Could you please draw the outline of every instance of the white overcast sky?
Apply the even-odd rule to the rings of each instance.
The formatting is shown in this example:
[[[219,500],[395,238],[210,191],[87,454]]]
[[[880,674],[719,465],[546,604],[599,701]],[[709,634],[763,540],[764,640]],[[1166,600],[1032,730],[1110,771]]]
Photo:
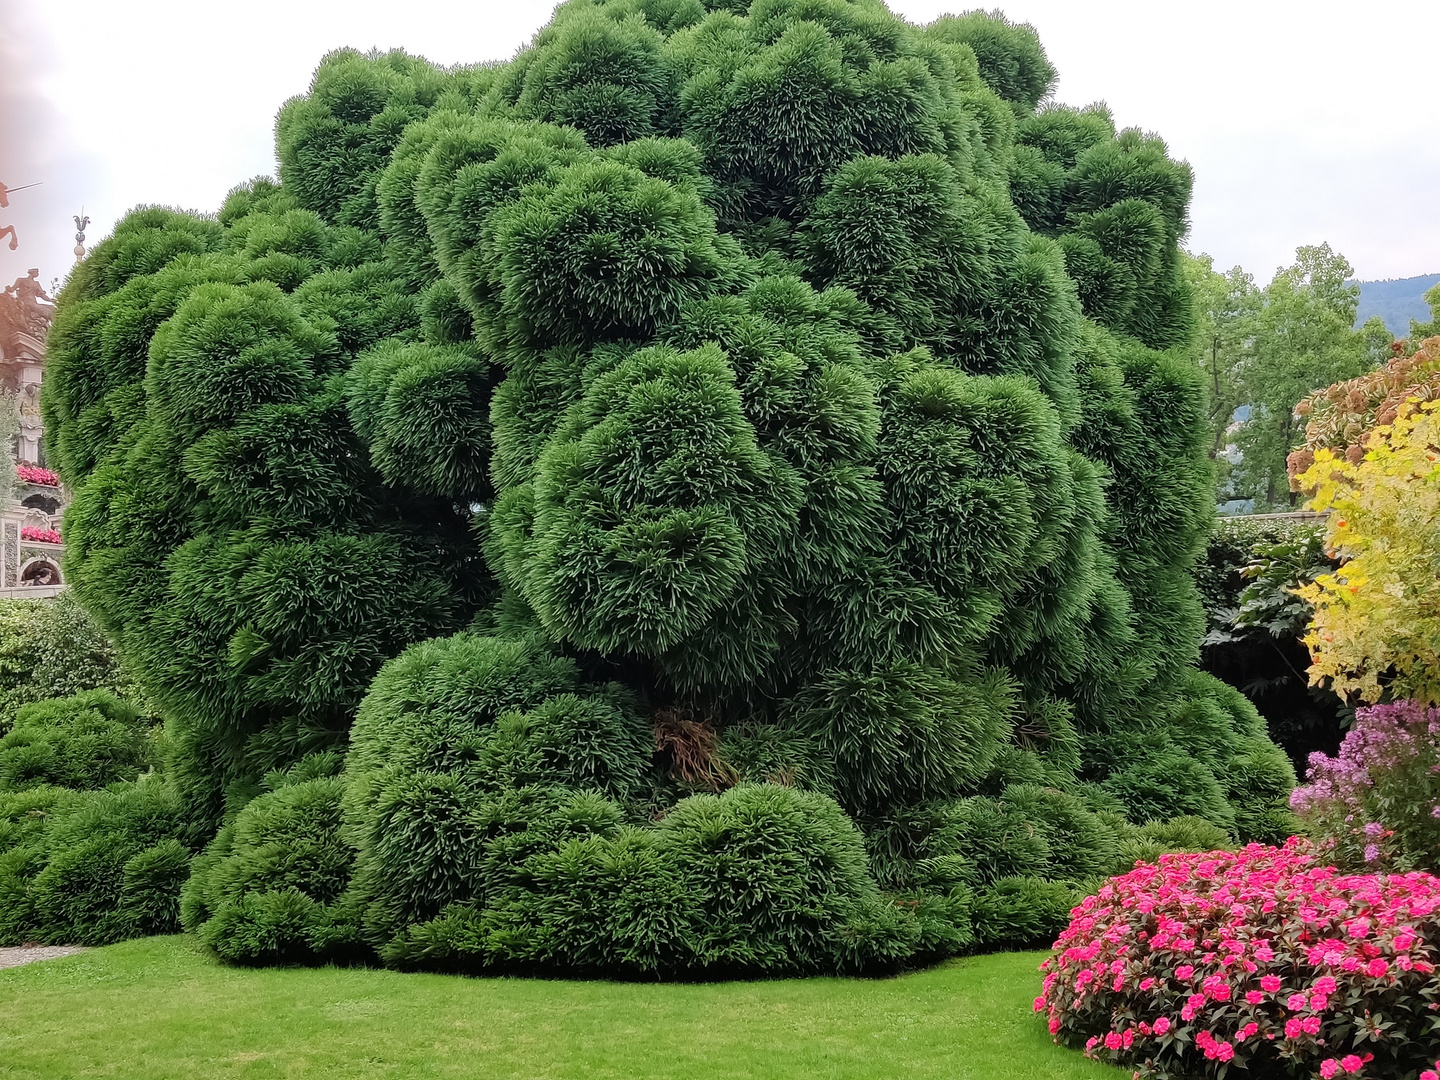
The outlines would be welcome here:
[[[1440,105],[1432,54],[1440,35],[1440,1],[1380,0],[1343,4],[1320,0],[1212,0],[1190,5],[1163,0],[1012,0],[1002,6],[1009,17],[1034,23],[1060,75],[1057,100],[1075,105],[1106,99],[1120,124],[1158,131],[1196,170],[1190,249],[1211,253],[1220,267],[1241,264],[1263,282],[1302,245],[1330,241],[1366,280],[1440,272]],[[280,103],[305,89],[318,59],[332,47],[401,47],[441,64],[508,58],[548,19],[551,4],[537,0],[0,0],[0,181],[12,186],[41,181],[44,186],[16,194],[0,221],[20,229],[20,251],[0,247],[0,279],[7,281],[37,265],[44,280],[64,276],[73,261],[73,215],[83,206],[91,218],[89,245],[108,233],[121,213],[140,202],[213,211],[236,182],[274,170],[272,123]],[[892,8],[916,22],[971,5],[950,0],[891,0]]]

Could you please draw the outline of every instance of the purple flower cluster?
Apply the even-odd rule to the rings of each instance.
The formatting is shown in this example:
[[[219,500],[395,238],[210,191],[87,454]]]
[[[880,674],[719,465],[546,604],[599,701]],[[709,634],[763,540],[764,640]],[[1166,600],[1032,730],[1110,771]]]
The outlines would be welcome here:
[[[1296,788],[1291,797],[1291,806],[1306,823],[1312,836],[1330,848],[1336,865],[1373,869],[1440,869],[1440,710],[1412,702],[1361,708],[1335,759],[1319,753],[1310,756],[1306,785]]]

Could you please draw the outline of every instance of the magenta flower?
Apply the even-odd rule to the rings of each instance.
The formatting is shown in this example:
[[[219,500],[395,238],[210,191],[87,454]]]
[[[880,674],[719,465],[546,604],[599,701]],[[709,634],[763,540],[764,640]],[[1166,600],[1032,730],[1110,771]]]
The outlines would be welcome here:
[[[1086,1045],[1109,1061],[1154,1073],[1216,1080],[1242,1053],[1247,1075],[1268,1076],[1283,1068],[1299,1076],[1440,1076],[1418,1049],[1433,1045],[1431,989],[1440,961],[1440,877],[1414,871],[1347,875],[1324,861],[1307,841],[1293,839],[1280,849],[1252,845],[1239,851],[1166,856],[1114,879],[1076,908],[1052,955],[1042,966],[1047,1024],[1058,1039]],[[1378,1044],[1347,1017],[1383,1013],[1389,1029]],[[1175,973],[1175,978],[1132,978],[1129,973],[1145,969]],[[1346,1015],[1331,1023],[1328,1010],[1342,1005]],[[1135,1026],[1117,1017],[1156,1016]],[[1357,815],[1356,833],[1377,815]],[[1244,997],[1233,1014],[1225,1003]]]
[[[15,465],[17,477],[23,482],[44,486],[59,487],[61,478],[55,472],[42,467],[25,463]]]

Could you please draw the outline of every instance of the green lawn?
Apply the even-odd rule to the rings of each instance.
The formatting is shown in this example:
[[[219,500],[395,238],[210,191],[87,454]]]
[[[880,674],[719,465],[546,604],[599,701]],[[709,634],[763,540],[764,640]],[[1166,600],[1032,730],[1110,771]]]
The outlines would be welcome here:
[[[304,1077],[659,1078],[795,1078],[1117,1080],[1123,1073],[1086,1062],[1079,1054],[1053,1046],[1030,1006],[1040,954],[1010,954],[959,960],[918,974],[882,981],[823,979],[689,985],[460,978],[357,969],[230,969],[215,963],[182,936],[133,941],[64,959],[0,971],[0,1077]]]

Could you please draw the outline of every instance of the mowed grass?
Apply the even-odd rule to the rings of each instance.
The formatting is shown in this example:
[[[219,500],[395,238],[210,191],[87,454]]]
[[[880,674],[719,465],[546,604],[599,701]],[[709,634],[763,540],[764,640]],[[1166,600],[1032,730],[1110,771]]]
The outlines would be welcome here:
[[[1123,1073],[1085,1061],[1078,1053],[1054,1046],[1030,1007],[1041,953],[1016,953],[956,960],[931,970],[887,980],[814,979],[684,985],[470,978],[357,969],[237,969],[220,966],[182,936],[141,940],[0,972],[0,1077],[130,1077],[151,1079],[207,1077],[443,1077],[691,1080],[795,1077],[959,1080],[1117,1080]]]

